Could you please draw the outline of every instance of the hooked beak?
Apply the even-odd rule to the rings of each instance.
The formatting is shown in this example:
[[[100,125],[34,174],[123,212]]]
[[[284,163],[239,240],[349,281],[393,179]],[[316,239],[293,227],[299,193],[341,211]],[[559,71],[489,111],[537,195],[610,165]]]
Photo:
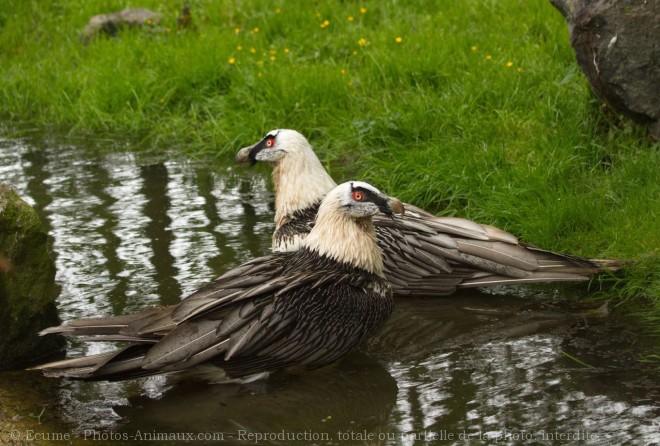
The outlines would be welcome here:
[[[256,146],[252,145],[254,146],[243,147],[245,148],[240,149],[236,156],[236,162],[240,164],[240,163],[244,163],[249,161],[251,166],[255,164],[256,164],[256,159],[255,161],[254,156],[251,156],[252,152],[252,149]]]
[[[402,202],[396,198],[390,197],[388,204],[391,210],[399,214],[403,217],[405,214],[405,208]]]

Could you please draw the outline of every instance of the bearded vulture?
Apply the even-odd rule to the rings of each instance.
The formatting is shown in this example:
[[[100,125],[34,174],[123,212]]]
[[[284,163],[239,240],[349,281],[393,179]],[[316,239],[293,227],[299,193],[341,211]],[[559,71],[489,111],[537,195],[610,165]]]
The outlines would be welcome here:
[[[92,380],[103,379],[116,380],[184,370],[202,363],[211,363],[223,368],[229,377],[251,379],[287,367],[319,367],[333,362],[371,337],[390,317],[393,307],[391,286],[384,277],[381,253],[377,245],[372,216],[381,213],[392,219],[394,211],[403,213],[402,202],[384,195],[368,183],[352,181],[333,188],[318,207],[316,223],[296,252],[278,253],[253,260],[230,271],[173,306],[148,309],[136,314],[116,317],[80,319],[44,330],[40,334],[58,333],[73,336],[85,336],[86,340],[125,341],[129,345],[120,350],[85,357],[54,362],[35,367],[49,376]]]
[[[406,212],[401,218],[391,219],[379,217],[374,218],[378,243],[383,252],[385,277],[392,283],[394,295],[444,296],[452,294],[459,288],[467,288],[529,283],[588,280],[589,276],[607,269],[616,270],[619,260],[592,260],[564,254],[555,253],[521,243],[513,235],[495,227],[460,218],[438,217],[409,204],[405,204]],[[274,252],[288,252],[297,250],[310,232],[321,200],[336,184],[323,167],[306,138],[295,130],[273,130],[254,145],[243,148],[236,154],[237,163],[264,161],[273,167],[272,177],[275,190],[275,229],[272,246]]]

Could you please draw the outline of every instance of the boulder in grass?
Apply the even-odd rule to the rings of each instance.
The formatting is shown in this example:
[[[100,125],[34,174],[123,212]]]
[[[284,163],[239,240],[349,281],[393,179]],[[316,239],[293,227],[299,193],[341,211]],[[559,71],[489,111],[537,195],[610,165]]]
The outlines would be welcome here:
[[[95,37],[100,35],[113,36],[117,35],[120,29],[128,27],[133,27],[154,26],[159,24],[161,20],[161,16],[155,12],[142,8],[127,8],[118,13],[102,14],[94,16],[90,19],[81,36],[83,43],[87,44]]]
[[[47,234],[35,210],[24,201],[7,185],[0,182],[0,369],[11,369],[18,368],[38,362],[62,349],[65,341],[60,337],[39,337],[37,331],[59,323],[55,302],[60,289],[55,283],[55,265],[50,251]]]
[[[619,112],[640,123],[646,124],[653,138],[660,139],[660,0],[549,0],[564,16],[568,23],[571,41],[578,63],[590,82],[598,98]]]

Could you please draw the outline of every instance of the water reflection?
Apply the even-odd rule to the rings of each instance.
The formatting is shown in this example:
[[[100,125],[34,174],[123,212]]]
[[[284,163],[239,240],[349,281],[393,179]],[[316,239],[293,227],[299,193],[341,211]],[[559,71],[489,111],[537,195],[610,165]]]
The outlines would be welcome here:
[[[470,444],[490,444],[496,437],[511,445],[523,443],[511,435],[533,434],[532,444],[553,444],[544,433],[588,431],[592,436],[585,444],[646,444],[660,441],[659,385],[656,370],[640,365],[626,326],[612,318],[588,318],[565,305],[557,294],[535,298],[526,291],[519,295],[464,293],[451,299],[399,301],[391,321],[380,335],[363,348],[364,354],[353,354],[336,366],[307,373],[280,373],[261,388],[214,385],[195,379],[162,376],[119,383],[88,383],[48,380],[24,373],[3,374],[2,391],[33,392],[50,407],[50,422],[81,433],[86,429],[104,432],[162,431],[231,432],[311,431],[330,434],[329,444],[424,444],[424,432],[446,439],[448,444],[463,444],[458,435],[470,435]],[[59,144],[37,139],[30,141],[0,140],[0,177],[37,208],[50,231],[57,260],[57,280],[62,287],[58,308],[62,319],[133,312],[148,306],[173,303],[230,267],[267,252],[272,228],[272,198],[266,175],[226,166],[206,166],[171,157],[114,152],[98,154],[86,144]],[[69,355],[93,354],[115,347],[112,343],[86,344],[70,344]],[[377,435],[368,441],[339,439],[338,432],[365,432]],[[566,351],[594,367],[586,368],[562,354]]]
[[[140,178],[142,183],[139,195],[146,197],[143,210],[146,221],[144,230],[145,238],[151,242],[146,251],[146,257],[154,271],[154,278],[157,285],[156,293],[164,305],[176,303],[181,296],[182,285],[176,280],[178,271],[175,265],[175,259],[171,251],[174,236],[170,227],[172,222],[169,213],[171,206],[171,200],[167,193],[169,180],[167,167],[162,163],[140,166]]]
[[[562,433],[580,435],[585,444],[652,444],[660,439],[658,432],[660,416],[657,370],[641,366],[630,349],[629,338],[612,318],[577,318],[578,311],[511,298],[488,303],[488,296],[470,296],[436,305],[429,301],[399,303],[399,328],[387,327],[384,336],[370,344],[369,349],[380,350],[388,344],[388,355],[403,355],[403,360],[390,362],[390,372],[399,386],[397,405],[391,417],[403,435],[400,444],[415,444],[405,434],[428,432],[453,434],[455,441],[462,434],[474,444],[489,444],[496,440],[511,444],[555,444],[552,440]],[[391,343],[393,333],[423,326],[427,334],[434,336],[428,321],[434,319],[443,333],[445,341],[427,345],[425,358],[418,357],[405,342],[398,345]],[[590,363],[594,368],[587,368],[566,357],[564,350]],[[535,326],[534,334],[511,328]],[[471,326],[457,328],[454,321]],[[477,313],[471,310],[480,307],[484,310]],[[597,348],[599,355],[589,355]]]
[[[159,272],[150,258],[156,247],[151,242],[152,238],[148,231],[153,219],[148,215],[149,203],[152,196],[143,192],[145,182],[133,157],[127,154],[113,154],[106,157],[108,162],[104,167],[98,166],[99,178],[106,180],[101,183],[107,185],[98,192],[106,198],[108,204],[105,216],[108,266],[112,279],[116,284],[108,297],[113,306],[113,314],[121,314],[130,311],[145,302],[152,304],[158,303],[162,295],[156,285],[162,281],[152,279]]]
[[[326,434],[328,438],[335,438],[337,429],[349,426],[354,430],[383,433],[387,426],[390,412],[396,401],[397,384],[381,363],[357,353],[331,367],[297,374],[287,373],[276,374],[267,382],[244,386],[222,384],[212,385],[205,381],[198,382],[189,379],[176,383],[159,398],[140,396],[129,398],[128,405],[119,406],[114,409],[127,420],[119,430],[131,434],[139,430],[162,432],[210,432],[223,433],[226,440],[234,444],[254,443],[239,437],[239,432],[254,433],[278,432],[283,429],[282,420],[286,419],[286,430],[292,432],[312,432],[317,435]],[[181,411],[184,406],[194,410]],[[290,444],[284,440],[281,444]]]

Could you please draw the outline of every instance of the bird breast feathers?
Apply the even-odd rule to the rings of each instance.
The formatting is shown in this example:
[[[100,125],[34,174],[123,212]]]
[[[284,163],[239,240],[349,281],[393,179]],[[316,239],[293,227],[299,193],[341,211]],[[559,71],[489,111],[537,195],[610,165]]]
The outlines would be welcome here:
[[[377,244],[375,231],[369,218],[362,221],[357,221],[339,213],[332,213],[326,216],[319,213],[315,226],[303,242],[303,246],[322,255],[341,263],[345,263],[383,277],[383,264],[381,251]]]

